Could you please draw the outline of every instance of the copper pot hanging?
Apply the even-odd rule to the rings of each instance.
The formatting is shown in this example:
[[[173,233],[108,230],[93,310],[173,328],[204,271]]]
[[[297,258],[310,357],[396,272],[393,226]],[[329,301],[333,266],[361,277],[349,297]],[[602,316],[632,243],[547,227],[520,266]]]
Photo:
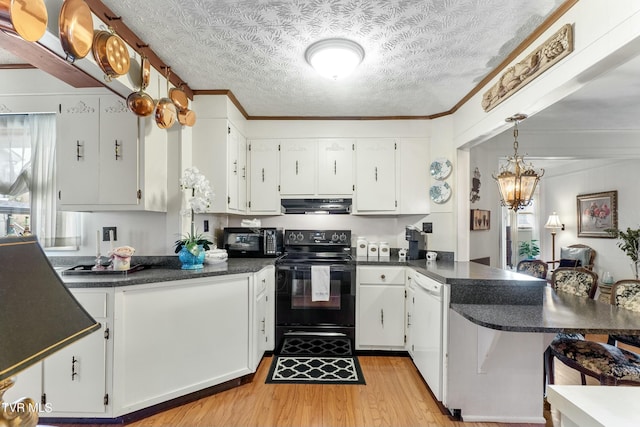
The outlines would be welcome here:
[[[179,111],[183,111],[188,109],[188,103],[189,101],[187,96],[184,91],[180,88],[171,88],[169,91],[169,96]]]
[[[151,96],[144,92],[149,83],[150,67],[148,59],[143,56],[141,60],[141,65],[140,69],[141,75],[141,86],[139,91],[131,93],[127,98],[127,107],[136,115],[142,117],[150,116],[155,111],[155,102]]]
[[[157,101],[154,115],[157,126],[162,129],[167,129],[173,126],[177,118],[177,114],[178,112],[176,107],[172,100],[168,97],[163,97]],[[168,71],[166,76],[167,90],[167,96],[169,91],[169,78],[170,72]]]
[[[92,47],[94,58],[105,74],[105,80],[110,81],[112,78],[122,76],[128,72],[130,65],[129,53],[126,45],[122,39],[117,35],[110,31],[99,30],[94,32],[93,45]]]
[[[45,33],[48,21],[48,15],[44,0],[24,0],[20,1],[16,0],[0,0],[0,28],[18,35],[26,41],[34,42],[40,39]]]
[[[178,112],[178,119],[179,123],[183,125],[190,126],[190,127],[194,125],[196,121],[196,114],[193,110],[187,109]]]
[[[93,21],[91,11],[89,7],[84,0],[65,0],[60,10],[59,23],[59,32],[61,45],[67,56],[68,61],[73,62],[77,59],[83,58],[90,52],[93,41]]]

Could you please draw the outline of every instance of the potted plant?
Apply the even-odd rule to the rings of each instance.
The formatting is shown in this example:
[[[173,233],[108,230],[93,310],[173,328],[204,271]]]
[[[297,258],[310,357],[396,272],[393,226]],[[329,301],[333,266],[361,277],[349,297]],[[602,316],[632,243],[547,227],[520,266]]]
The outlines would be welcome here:
[[[522,256],[526,259],[533,259],[540,254],[540,250],[536,240],[531,240],[529,241],[524,241],[520,242],[519,249],[519,255]]]
[[[202,268],[206,250],[207,251],[213,243],[204,235],[195,231],[194,214],[206,212],[214,195],[212,191],[208,180],[199,171],[196,167],[186,168],[180,181],[181,189],[186,190],[191,190],[191,197],[187,199],[187,204],[188,208],[182,212],[190,215],[190,231],[174,242],[175,249],[175,253],[177,253],[182,264],[182,269],[195,269]]]
[[[639,278],[639,266],[640,244],[639,246],[640,238],[640,229],[632,229],[628,227],[625,232],[617,229],[605,229],[611,236],[620,240],[617,245],[631,260],[631,268],[636,280]]]

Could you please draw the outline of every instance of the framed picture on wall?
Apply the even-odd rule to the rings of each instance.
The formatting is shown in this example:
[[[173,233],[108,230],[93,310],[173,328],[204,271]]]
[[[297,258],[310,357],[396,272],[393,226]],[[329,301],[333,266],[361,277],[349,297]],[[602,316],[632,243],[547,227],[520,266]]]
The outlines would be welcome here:
[[[470,217],[470,230],[474,231],[477,230],[490,230],[490,211],[488,210],[472,209]]]
[[[617,190],[605,192],[577,195],[577,222],[578,226],[577,231],[578,237],[591,237],[614,238],[605,230],[611,228],[618,229],[618,215]]]

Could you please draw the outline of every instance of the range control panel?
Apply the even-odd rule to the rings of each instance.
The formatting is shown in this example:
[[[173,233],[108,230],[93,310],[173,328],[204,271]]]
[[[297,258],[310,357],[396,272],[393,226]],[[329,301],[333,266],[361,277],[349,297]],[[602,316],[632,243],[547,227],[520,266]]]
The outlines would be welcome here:
[[[351,230],[285,230],[285,246],[304,245],[319,245],[338,246],[351,247]]]

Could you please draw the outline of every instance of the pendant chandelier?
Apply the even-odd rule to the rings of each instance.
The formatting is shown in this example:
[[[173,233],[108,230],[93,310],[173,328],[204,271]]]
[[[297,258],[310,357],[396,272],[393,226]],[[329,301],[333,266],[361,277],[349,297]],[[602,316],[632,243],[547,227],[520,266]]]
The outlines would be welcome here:
[[[514,137],[514,155],[507,158],[507,163],[502,165],[498,175],[493,177],[497,182],[500,193],[501,200],[501,204],[515,211],[531,204],[532,198],[539,180],[544,174],[543,168],[536,172],[532,163],[526,164],[523,156],[518,155],[518,123],[528,117],[524,114],[517,114],[504,120],[514,123],[514,129],[513,133]]]

